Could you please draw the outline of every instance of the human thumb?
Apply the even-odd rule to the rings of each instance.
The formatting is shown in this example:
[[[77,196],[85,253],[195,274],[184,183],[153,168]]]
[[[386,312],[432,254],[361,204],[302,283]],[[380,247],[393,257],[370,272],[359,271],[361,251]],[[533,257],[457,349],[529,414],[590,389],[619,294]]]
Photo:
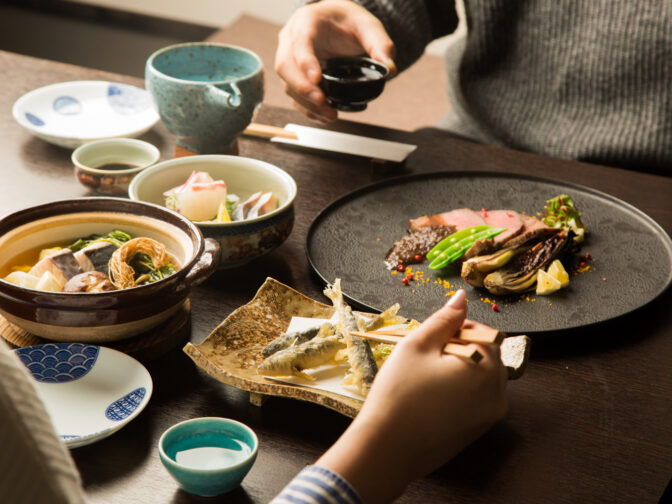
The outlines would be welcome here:
[[[466,292],[460,288],[445,305],[434,313],[422,323],[415,333],[418,337],[422,338],[431,346],[437,345],[442,349],[448,339],[454,336],[461,327],[466,317],[467,312],[466,303]]]

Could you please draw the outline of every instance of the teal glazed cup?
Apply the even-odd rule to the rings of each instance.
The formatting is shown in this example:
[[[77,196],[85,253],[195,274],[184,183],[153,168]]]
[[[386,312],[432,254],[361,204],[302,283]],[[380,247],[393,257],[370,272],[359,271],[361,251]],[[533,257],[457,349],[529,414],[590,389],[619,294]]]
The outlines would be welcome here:
[[[203,417],[183,421],[171,427],[164,432],[159,441],[159,455],[163,464],[182,489],[193,494],[203,496],[213,496],[226,493],[238,487],[255,462],[258,450],[258,438],[252,429],[241,423],[231,419],[215,417]]]
[[[177,145],[199,154],[235,152],[236,139],[250,123],[263,98],[263,67],[261,59],[254,52],[238,46],[204,42],[172,45],[158,50],[148,58],[145,71],[146,87],[163,122],[171,133],[177,136]]]

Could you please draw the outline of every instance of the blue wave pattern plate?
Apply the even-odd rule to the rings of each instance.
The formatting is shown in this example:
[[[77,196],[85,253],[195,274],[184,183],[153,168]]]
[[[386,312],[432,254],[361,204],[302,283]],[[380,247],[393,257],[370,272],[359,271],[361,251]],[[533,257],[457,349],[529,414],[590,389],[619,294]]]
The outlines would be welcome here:
[[[15,350],[21,360],[35,380],[36,388],[50,415],[56,431],[67,446],[73,448],[86,445],[107,437],[127,424],[142,411],[151,397],[153,386],[150,374],[142,364],[125,354],[105,347],[76,343],[49,343]]]
[[[102,139],[122,137],[137,137],[145,132],[158,122],[159,117],[152,104],[151,97],[148,92],[137,87],[121,83],[102,81],[75,81],[54,84],[33,90],[20,97],[13,105],[13,116],[19,124],[36,136],[50,143],[69,148],[75,148],[83,143]]]

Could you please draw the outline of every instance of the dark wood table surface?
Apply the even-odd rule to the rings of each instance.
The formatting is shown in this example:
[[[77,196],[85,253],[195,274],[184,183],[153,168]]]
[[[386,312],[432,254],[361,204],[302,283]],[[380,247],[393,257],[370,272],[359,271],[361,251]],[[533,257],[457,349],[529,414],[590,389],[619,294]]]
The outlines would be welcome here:
[[[510,409],[507,418],[440,470],[411,484],[398,502],[503,503],[658,503],[672,473],[672,292],[668,292],[636,313],[591,328],[535,338],[526,375],[508,386]],[[111,503],[204,502],[260,503],[268,501],[304,466],[313,462],[344,431],[350,420],[321,406],[273,397],[260,408],[249,404],[248,394],[218,382],[199,370],[179,348],[147,364],[154,381],[154,394],[145,412],[114,436],[72,452],[91,502]],[[402,167],[379,167],[364,159],[284,147],[264,140],[241,138],[240,154],[274,163],[293,175],[298,185],[295,227],[288,241],[270,255],[237,270],[218,272],[192,293],[192,342],[200,343],[231,311],[250,300],[265,278],[271,276],[319,300],[322,288],[307,264],[304,247],[307,228],[320,209],[338,197],[364,185],[396,175],[425,171],[483,170],[544,176],[582,184],[609,193],[641,209],[672,234],[672,178],[549,158],[465,142],[433,128],[410,133],[346,122],[333,125],[334,129],[414,143],[419,146]],[[41,86],[62,81],[100,79],[143,85],[139,79],[0,52],[3,84],[0,88],[0,216],[35,204],[87,195],[74,177],[68,151],[31,136],[12,119],[11,106],[23,93]],[[260,446],[257,462],[239,489],[219,498],[201,499],[179,490],[158,459],[157,442],[162,432],[176,422],[199,416],[231,417],[249,425],[259,434]],[[304,121],[295,111],[262,107],[258,121],[278,125]],[[161,124],[142,137],[160,147],[164,158],[172,157],[174,140]]]

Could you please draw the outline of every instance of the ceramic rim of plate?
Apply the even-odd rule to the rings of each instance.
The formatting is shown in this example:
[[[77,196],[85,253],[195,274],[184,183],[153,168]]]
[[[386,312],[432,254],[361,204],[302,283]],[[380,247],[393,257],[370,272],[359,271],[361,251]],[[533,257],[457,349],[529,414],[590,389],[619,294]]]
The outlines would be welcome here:
[[[70,81],[51,84],[34,89],[20,96],[14,103],[12,107],[12,114],[15,120],[23,127],[40,138],[49,137],[58,140],[72,140],[85,142],[123,137],[133,137],[141,134],[157,124],[160,118],[153,106],[148,109],[154,112],[152,121],[145,121],[140,125],[126,131],[107,136],[92,136],[68,134],[39,130],[37,126],[25,119],[23,112],[25,112],[22,107],[31,99],[43,93],[60,88],[66,88],[72,86],[95,86],[115,84],[131,87],[146,93],[147,91],[134,85],[121,82],[117,82],[100,80],[84,80],[82,81]]]
[[[57,433],[62,442],[70,448],[74,448],[90,444],[113,434],[125,426],[139,415],[148,404],[153,392],[153,381],[151,375],[144,365],[128,354],[103,346],[81,343],[58,343],[54,342],[15,349],[14,352],[19,355],[31,349],[35,350],[47,346],[64,346],[81,345],[85,347],[93,347],[98,351],[94,362],[86,373],[70,381],[64,382],[68,384],[84,377],[95,370],[103,358],[107,359],[112,355],[123,360],[140,372],[141,378],[130,387],[140,386],[146,388],[143,397],[134,409],[123,418],[119,420],[114,424],[80,435],[72,433]],[[46,392],[46,387],[39,386],[40,381],[21,359],[22,363],[27,369],[32,378],[36,381],[36,389],[40,389],[38,393],[42,397]],[[125,398],[133,392],[129,392],[119,397],[114,397],[108,408]],[[50,414],[48,405],[46,400],[44,406]],[[124,375],[116,375],[123,379]],[[46,382],[50,385],[58,385],[58,383],[54,384]]]

